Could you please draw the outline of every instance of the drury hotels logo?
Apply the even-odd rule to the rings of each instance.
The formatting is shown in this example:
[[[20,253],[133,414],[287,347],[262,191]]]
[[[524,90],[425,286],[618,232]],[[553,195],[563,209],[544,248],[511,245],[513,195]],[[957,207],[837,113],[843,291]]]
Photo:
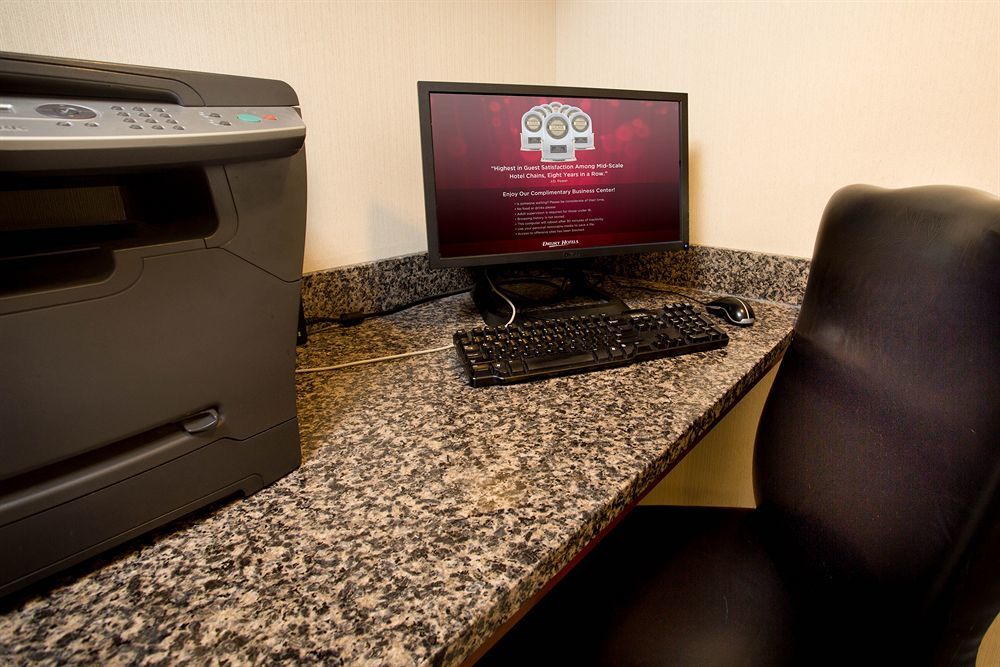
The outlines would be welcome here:
[[[576,245],[580,243],[579,239],[564,239],[556,241],[542,241],[541,245],[546,248],[561,247]]]

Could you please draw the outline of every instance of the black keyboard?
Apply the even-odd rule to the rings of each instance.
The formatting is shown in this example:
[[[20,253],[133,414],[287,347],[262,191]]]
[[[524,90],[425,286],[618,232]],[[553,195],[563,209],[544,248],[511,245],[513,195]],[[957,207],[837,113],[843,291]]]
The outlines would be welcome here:
[[[728,345],[729,337],[689,304],[672,304],[661,309],[636,311],[615,315],[604,314],[545,320],[506,327],[484,327],[454,333],[454,345],[465,368],[470,384],[475,387],[522,382],[625,365],[657,358],[720,348]]]

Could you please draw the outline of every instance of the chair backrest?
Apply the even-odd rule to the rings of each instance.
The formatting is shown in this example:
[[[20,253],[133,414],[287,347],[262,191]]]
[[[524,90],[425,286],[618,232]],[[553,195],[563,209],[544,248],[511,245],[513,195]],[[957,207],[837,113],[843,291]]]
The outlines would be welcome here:
[[[852,185],[837,192],[827,206],[817,238],[806,291],[794,335],[764,409],[757,435],[754,465],[755,493],[774,555],[794,583],[795,592],[828,619],[848,612],[857,624],[887,623],[933,642],[926,628],[940,629],[963,614],[972,614],[976,646],[1000,606],[1000,544],[997,537],[1000,448],[998,413],[1000,358],[1000,200],[980,191],[942,186],[890,190]]]

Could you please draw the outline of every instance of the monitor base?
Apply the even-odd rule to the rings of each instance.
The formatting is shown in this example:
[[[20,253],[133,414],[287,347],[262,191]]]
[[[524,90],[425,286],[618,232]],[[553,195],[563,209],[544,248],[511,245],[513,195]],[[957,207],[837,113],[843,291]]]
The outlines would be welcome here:
[[[501,292],[515,305],[517,312],[515,323],[534,320],[563,318],[595,314],[618,314],[630,309],[625,302],[593,285],[583,271],[546,268],[512,269],[508,267],[499,272],[495,268],[488,274],[486,269],[476,270],[473,298],[486,324],[492,326],[502,326],[510,320],[511,307],[497,291]]]

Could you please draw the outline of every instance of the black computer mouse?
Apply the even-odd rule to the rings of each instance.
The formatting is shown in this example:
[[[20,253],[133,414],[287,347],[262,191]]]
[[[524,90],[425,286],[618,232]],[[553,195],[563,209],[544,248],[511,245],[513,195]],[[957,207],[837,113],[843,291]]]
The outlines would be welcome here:
[[[751,326],[755,321],[755,316],[753,310],[748,302],[738,297],[732,296],[725,296],[704,304],[708,312],[720,317],[732,324],[743,326]]]

